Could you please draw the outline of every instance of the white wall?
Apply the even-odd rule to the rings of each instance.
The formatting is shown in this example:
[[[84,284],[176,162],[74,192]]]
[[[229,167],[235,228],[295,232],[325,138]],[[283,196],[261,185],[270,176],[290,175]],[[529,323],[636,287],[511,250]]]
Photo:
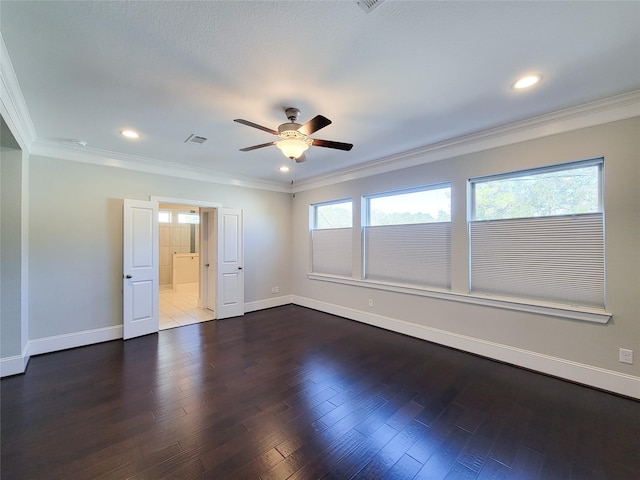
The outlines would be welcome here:
[[[225,207],[242,208],[244,212],[245,244],[245,302],[256,302],[273,298],[271,286],[280,286],[280,296],[290,293],[289,275],[291,266],[289,254],[291,219],[289,194],[202,182],[37,156],[30,158],[30,310],[29,337],[31,342],[58,336],[122,325],[122,198],[146,200],[153,196],[221,203]]]
[[[640,397],[640,360],[629,366],[618,362],[619,347],[633,349],[640,356],[640,146],[640,118],[634,118],[538,139],[396,171],[297,193],[293,203],[293,297],[299,303],[438,342],[630,395]],[[308,220],[309,204],[341,198],[352,198],[354,202],[354,218],[359,219],[361,197],[367,194],[449,181],[452,186],[452,291],[468,294],[467,182],[468,178],[605,156],[606,310],[614,315],[608,324],[598,324],[439,299],[309,279],[309,241]],[[354,228],[354,273],[360,269],[359,228]],[[374,308],[367,307],[369,298],[374,300]],[[606,382],[618,383],[613,387]]]

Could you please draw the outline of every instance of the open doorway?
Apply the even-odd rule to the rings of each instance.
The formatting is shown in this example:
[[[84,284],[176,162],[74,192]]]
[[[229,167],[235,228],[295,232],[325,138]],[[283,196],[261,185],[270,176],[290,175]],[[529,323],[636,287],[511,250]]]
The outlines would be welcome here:
[[[149,201],[129,199],[123,200],[123,339],[128,339],[157,332],[160,328],[159,298],[160,294],[159,269],[159,226],[158,217],[160,204],[179,205],[191,205],[198,208],[203,225],[199,230],[199,295],[197,308],[212,311],[212,316],[207,312],[207,317],[218,320],[244,315],[243,224],[243,209],[223,207],[219,204],[152,196]],[[193,323],[197,320],[182,319]],[[206,321],[200,318],[197,322]]]
[[[162,330],[212,320],[216,317],[213,308],[214,302],[202,301],[201,296],[202,276],[207,274],[202,267],[203,261],[207,256],[207,252],[202,253],[202,249],[207,249],[207,237],[203,238],[201,231],[203,225],[201,208],[193,205],[158,203],[159,247],[159,329]]]

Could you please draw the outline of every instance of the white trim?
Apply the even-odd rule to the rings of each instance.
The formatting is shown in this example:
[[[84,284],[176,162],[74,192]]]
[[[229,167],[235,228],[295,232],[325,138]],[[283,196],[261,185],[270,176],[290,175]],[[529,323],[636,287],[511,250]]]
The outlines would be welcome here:
[[[123,328],[121,324],[116,326],[107,327],[41,338],[29,341],[21,355],[0,358],[0,377],[9,376],[24,373],[31,356],[54,352],[84,346],[115,340],[123,339]],[[292,300],[291,294],[277,297],[245,303],[244,308],[245,313],[291,304]]]
[[[1,113],[19,141],[30,154],[170,176],[207,182],[273,191],[293,193],[387,172],[453,157],[588,127],[640,116],[640,90],[634,91],[467,135],[368,162],[320,176],[298,181],[294,187],[280,183],[235,176],[203,168],[143,157],[123,154],[87,147],[66,146],[37,139],[37,134],[0,32],[0,100]]]
[[[557,377],[630,397],[640,399],[640,377],[621,373],[501,344],[420,325],[393,318],[381,316],[304,297],[293,295],[293,303],[299,305],[346,318],[467,352]]]
[[[28,151],[30,147],[37,137],[35,128],[26,105],[17,77],[14,70],[3,38],[0,31],[0,101],[2,108],[1,112],[5,121],[12,131],[14,136],[23,150]]]
[[[250,302],[245,302],[244,307],[244,313],[247,313],[260,310],[267,309],[290,304],[292,303],[292,297],[293,296],[289,295],[282,296],[261,300]]]
[[[297,181],[294,189],[294,193],[379,174],[467,154],[474,153],[525,141],[640,116],[640,89],[631,92],[577,106],[452,139],[391,156],[385,157],[317,177]]]
[[[57,159],[72,161],[100,166],[110,167],[200,181],[249,188],[281,192],[291,192],[290,186],[236,175],[232,176],[209,169],[139,156],[114,152],[88,147],[77,147],[70,145],[62,145],[38,139],[31,144],[30,154]]]
[[[606,324],[612,317],[611,313],[596,308],[582,307],[540,302],[524,299],[465,293],[452,292],[445,290],[421,288],[420,287],[387,283],[314,273],[307,273],[307,279],[368,288],[427,297],[504,309],[532,313],[595,323]]]
[[[171,197],[156,196],[150,195],[149,197],[149,201],[158,203],[158,205],[163,204],[181,205],[186,206],[191,206],[205,208],[219,208],[223,207],[223,204],[219,202],[213,202],[198,200],[186,199]]]
[[[4,377],[24,373],[26,370],[30,358],[29,349],[29,345],[27,344],[20,355],[11,356],[0,359],[0,377]]]
[[[30,355],[36,355],[84,346],[123,338],[123,325],[114,326],[101,328],[41,338],[29,341],[29,351]]]

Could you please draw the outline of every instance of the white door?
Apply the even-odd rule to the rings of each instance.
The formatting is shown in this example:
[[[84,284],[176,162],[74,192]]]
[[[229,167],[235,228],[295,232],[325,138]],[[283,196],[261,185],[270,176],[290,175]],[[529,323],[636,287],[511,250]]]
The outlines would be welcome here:
[[[130,200],[124,199],[123,226],[123,338],[127,339],[157,332],[159,328],[158,301],[158,242],[156,237],[158,213],[157,202]]]
[[[200,257],[201,261],[200,280],[200,292],[199,307],[215,311],[215,306],[217,259],[217,239],[215,233],[215,227],[216,223],[215,214],[216,210],[212,208],[200,208]]]
[[[212,209],[207,209],[207,229],[206,233],[207,239],[206,245],[207,251],[207,262],[208,266],[206,271],[207,285],[206,296],[208,309],[215,310],[216,301],[217,279],[217,245],[216,226],[217,222],[216,215],[216,210]]]
[[[217,257],[218,261],[217,270],[216,318],[220,319],[244,315],[244,289],[242,209],[218,208],[217,213]]]

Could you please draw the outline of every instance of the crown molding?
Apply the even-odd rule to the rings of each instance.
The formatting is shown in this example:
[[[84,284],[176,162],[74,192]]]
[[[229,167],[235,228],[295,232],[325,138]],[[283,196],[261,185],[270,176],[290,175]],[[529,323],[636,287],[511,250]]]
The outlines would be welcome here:
[[[5,121],[11,130],[18,143],[24,151],[29,151],[30,147],[37,137],[35,128],[26,105],[21,89],[14,70],[3,38],[0,31],[0,99],[1,113]]]
[[[262,181],[247,177],[233,176],[203,168],[132,155],[113,152],[87,147],[79,147],[63,145],[53,142],[37,140],[31,144],[30,154],[35,155],[90,164],[100,166],[110,167],[136,171],[205,182],[256,189],[290,193],[291,186]]]
[[[440,142],[395,155],[385,157],[320,176],[298,181],[295,186],[295,191],[299,192],[375,175],[467,154],[473,153],[552,135],[640,116],[640,89],[631,92],[546,114],[521,121]]]
[[[220,184],[288,193],[293,193],[398,170],[457,156],[477,152],[556,134],[640,116],[640,90],[566,109],[418,148],[410,151],[377,159],[361,164],[297,182],[293,188],[289,185],[226,174],[198,167],[85,147],[75,147],[39,140],[23,96],[4,41],[0,31],[0,112],[23,150],[33,155],[41,155],[60,159]]]

